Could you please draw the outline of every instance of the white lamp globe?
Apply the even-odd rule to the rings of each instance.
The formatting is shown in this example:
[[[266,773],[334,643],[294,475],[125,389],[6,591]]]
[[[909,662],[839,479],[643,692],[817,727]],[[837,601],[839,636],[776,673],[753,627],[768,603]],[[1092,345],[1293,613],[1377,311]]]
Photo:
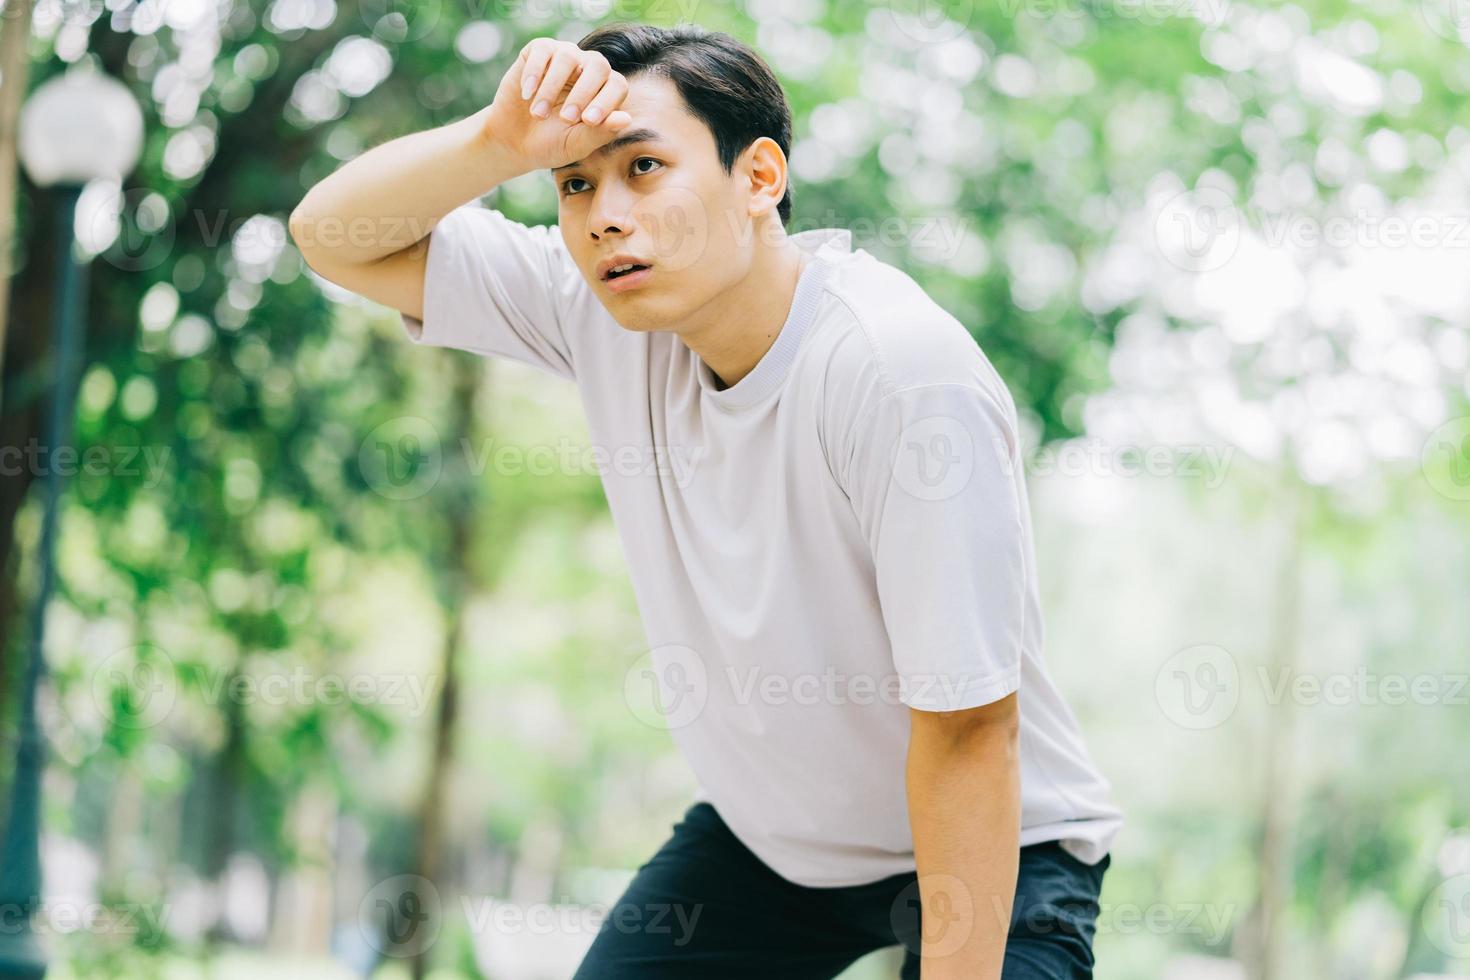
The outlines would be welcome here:
[[[134,168],[142,152],[144,125],[141,110],[129,89],[116,79],[92,69],[72,69],[41,84],[23,106],[19,121],[19,158],[29,178],[38,186],[46,187],[61,183],[84,184],[94,179],[109,178],[119,181]]]

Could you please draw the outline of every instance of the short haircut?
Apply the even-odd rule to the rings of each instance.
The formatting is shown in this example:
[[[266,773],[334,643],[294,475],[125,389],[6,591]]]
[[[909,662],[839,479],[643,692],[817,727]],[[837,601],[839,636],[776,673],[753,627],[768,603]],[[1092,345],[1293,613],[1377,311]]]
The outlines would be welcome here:
[[[628,21],[601,26],[577,42],[580,49],[602,53],[612,69],[630,78],[643,71],[665,75],[676,87],[691,113],[703,121],[712,133],[721,165],[727,174],[732,173],[735,158],[762,135],[775,141],[789,161],[792,125],[791,114],[784,91],[768,65],[753,49],[726,33],[686,23],[668,29]],[[776,209],[784,227],[789,221],[792,205],[791,180],[788,171],[787,186]]]

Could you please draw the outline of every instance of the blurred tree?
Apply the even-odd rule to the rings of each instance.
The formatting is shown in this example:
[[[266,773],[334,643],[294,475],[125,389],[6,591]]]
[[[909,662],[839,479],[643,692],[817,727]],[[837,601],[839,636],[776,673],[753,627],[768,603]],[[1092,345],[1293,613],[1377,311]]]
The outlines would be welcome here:
[[[30,63],[28,52],[32,9],[31,0],[12,0],[6,3],[3,20],[0,20],[0,284],[6,284],[0,290],[0,377],[3,377],[3,359],[9,316],[9,281],[11,276],[16,235],[16,189],[18,170],[18,119],[23,96],[26,92]]]
[[[136,89],[151,125],[144,163],[115,201],[96,203],[96,263],[78,443],[110,452],[110,472],[80,473],[70,486],[58,603],[88,621],[120,624],[106,649],[56,649],[54,738],[88,799],[117,794],[106,891],[122,893],[129,837],[146,838],[160,812],[184,813],[178,835],[138,840],[137,855],[180,855],[216,884],[237,850],[255,849],[274,873],[295,860],[299,839],[282,824],[309,776],[323,777],[333,803],[374,831],[373,870],[456,867],[446,816],[456,757],[495,758],[495,793],[484,803],[486,836],[510,845],[550,812],[569,833],[560,851],[578,862],[606,855],[598,808],[662,739],[627,742],[606,703],[625,665],[584,655],[605,640],[595,627],[569,621],[542,663],[511,666],[464,657],[468,600],[506,590],[527,529],[546,521],[547,589],[585,597],[606,577],[582,545],[606,515],[596,479],[430,470],[487,423],[470,412],[486,367],[468,355],[408,348],[394,317],[373,314],[302,268],[282,221],[307,187],[368,145],[460,117],[484,105],[523,41],[547,33],[575,39],[594,26],[527,5],[270,3],[144,4],[38,4],[29,85],[87,58]],[[1178,384],[1231,443],[1258,450],[1260,415],[1302,419],[1300,390],[1350,364],[1396,364],[1411,389],[1421,355],[1462,323],[1350,291],[1362,270],[1333,277],[1277,246],[1249,249],[1220,269],[1203,269],[1158,230],[1172,206],[1198,224],[1193,198],[1217,194],[1251,221],[1344,213],[1357,203],[1408,200],[1454,181],[1465,130],[1449,125],[1469,84],[1462,45],[1396,9],[1329,3],[1298,6],[944,5],[950,19],[907,17],[906,3],[701,6],[698,20],[754,42],[787,84],[795,117],[793,227],[850,226],[857,244],[909,271],[975,335],[1009,384],[1037,441],[1088,431],[1140,441],[1120,423],[1177,363],[1206,369]],[[368,796],[352,776],[413,723],[383,706],[306,701],[275,710],[236,701],[231,686],[287,664],[330,670],[362,640],[335,610],[364,567],[410,560],[431,585],[444,628],[425,658],[445,686],[420,759],[427,775],[407,818]],[[1391,877],[1405,903],[1422,891],[1422,857],[1402,840],[1386,840],[1376,863],[1334,873],[1345,839],[1306,832],[1270,790],[1300,774],[1280,761],[1254,821],[1266,936],[1317,912],[1327,918]],[[55,232],[44,193],[23,183],[16,213],[16,268],[0,386],[0,448],[26,451],[39,436]],[[518,704],[549,687],[578,708],[576,737],[534,754],[511,725],[455,731],[467,673]],[[25,496],[44,461],[0,482],[0,714],[9,706],[25,571]],[[1364,317],[1418,324],[1415,353],[1395,353],[1340,328],[1299,337],[1297,307],[1340,290],[1354,296]],[[555,220],[549,183],[532,178],[495,193],[493,205],[524,221]],[[1330,420],[1310,419],[1295,438],[1299,475],[1319,487]],[[1307,557],[1354,533],[1346,521],[1318,520],[1326,491],[1310,492]],[[370,461],[377,445],[428,432],[397,480]],[[134,686],[142,664],[166,678],[174,707],[158,720]],[[1380,783],[1344,787],[1367,825],[1388,821]],[[1399,774],[1402,799],[1428,798],[1437,775],[1430,760]],[[1163,427],[1144,441],[1169,442],[1181,401],[1163,401],[1141,412]],[[103,841],[109,818],[77,804],[79,832]],[[1296,611],[1284,605],[1277,654],[1289,666]],[[618,11],[668,23],[668,8],[651,2]],[[1416,424],[1445,407],[1405,393]],[[1233,848],[1237,815],[1224,814],[1210,830]],[[154,455],[157,470],[125,472],[127,452]],[[100,720],[72,709],[100,689]],[[1175,865],[1161,862],[1144,885],[1164,884]],[[392,833],[404,819],[417,835],[405,846]],[[1417,283],[1427,297],[1454,272]],[[1305,866],[1311,889],[1290,894]],[[1343,554],[1375,553],[1361,540]]]

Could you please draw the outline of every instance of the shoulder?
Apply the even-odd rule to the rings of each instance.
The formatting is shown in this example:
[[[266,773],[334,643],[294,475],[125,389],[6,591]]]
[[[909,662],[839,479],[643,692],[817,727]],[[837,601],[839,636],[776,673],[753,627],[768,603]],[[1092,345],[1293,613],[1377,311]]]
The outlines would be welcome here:
[[[887,391],[916,384],[963,380],[966,362],[982,356],[978,344],[959,321],[932,298],[910,274],[860,249],[834,264],[827,283],[834,300],[848,310],[854,330],[839,354],[839,366],[854,370],[875,370]]]
[[[569,252],[558,224],[530,224],[511,217],[494,208],[472,201],[451,210],[436,223],[429,238],[430,255],[439,250],[443,261],[463,259],[482,275],[502,280],[506,287],[543,290],[551,287],[565,303],[584,303],[596,299]]]
[[[834,473],[841,473],[863,434],[878,427],[886,414],[889,426],[924,411],[946,412],[969,401],[985,405],[987,415],[1008,431],[1015,428],[1015,408],[1009,390],[974,337],[957,318],[942,307],[906,272],[860,249],[836,259],[826,279],[826,298],[835,328],[822,348],[821,426]]]

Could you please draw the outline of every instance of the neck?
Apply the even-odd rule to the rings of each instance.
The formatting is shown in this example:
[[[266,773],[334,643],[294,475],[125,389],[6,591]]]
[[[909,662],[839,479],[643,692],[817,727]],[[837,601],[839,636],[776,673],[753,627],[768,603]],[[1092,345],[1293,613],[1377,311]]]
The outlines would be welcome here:
[[[774,343],[790,313],[798,280],[811,258],[787,238],[778,246],[760,249],[749,273],[707,307],[708,319],[696,318],[693,326],[679,332],[682,341],[699,356],[725,388],[733,386],[750,373]]]

